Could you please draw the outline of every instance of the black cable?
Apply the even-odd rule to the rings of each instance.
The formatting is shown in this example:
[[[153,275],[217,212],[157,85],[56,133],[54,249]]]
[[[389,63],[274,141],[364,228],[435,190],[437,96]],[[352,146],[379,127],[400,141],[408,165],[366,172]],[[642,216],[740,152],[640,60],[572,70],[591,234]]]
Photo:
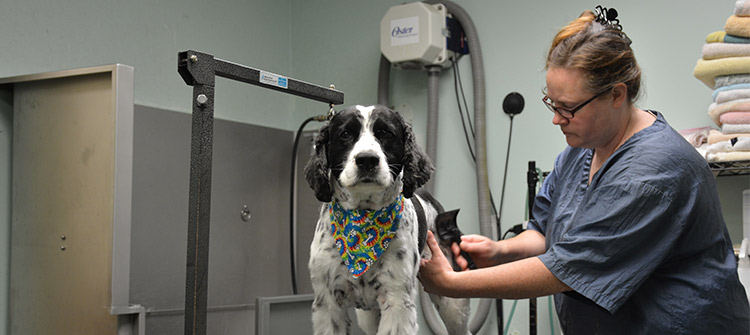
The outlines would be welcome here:
[[[459,79],[458,83],[460,87],[461,95],[464,106],[467,112],[467,118],[472,136],[473,139],[475,135],[475,133],[474,128],[471,120],[468,115],[468,111],[469,111],[468,105],[461,80],[460,81],[461,76],[459,67],[453,67],[456,72]]]
[[[296,244],[294,224],[296,214],[294,205],[296,184],[296,175],[297,153],[300,138],[305,126],[312,121],[326,121],[326,115],[319,115],[317,116],[310,117],[303,122],[296,133],[292,151],[291,175],[290,186],[290,224],[289,229],[290,253],[291,279],[292,281],[292,291],[294,295],[298,294],[296,270]]]
[[[500,206],[498,210],[500,212],[502,212],[504,200],[504,195],[507,177],[509,158],[510,149],[512,136],[513,123],[514,115],[512,114],[508,114],[510,118],[510,124],[508,140],[508,147],[507,145],[505,164],[501,195]],[[497,224],[497,228],[498,234],[501,230],[500,218],[498,215]]]
[[[502,238],[500,238],[504,240],[509,233],[513,233],[516,235],[518,235],[524,231],[523,224],[516,224],[505,232]]]
[[[456,61],[451,58],[453,65],[454,89],[456,96],[457,102],[460,118],[462,122],[462,126],[465,137],[466,143],[473,161],[476,162],[476,159],[466,127],[466,123],[464,119],[464,115],[459,95],[459,85],[460,79],[457,72],[457,65]],[[468,118],[468,107],[467,110],[467,114],[466,118]],[[474,134],[472,128],[472,139]],[[470,119],[469,121],[470,127],[471,127]]]

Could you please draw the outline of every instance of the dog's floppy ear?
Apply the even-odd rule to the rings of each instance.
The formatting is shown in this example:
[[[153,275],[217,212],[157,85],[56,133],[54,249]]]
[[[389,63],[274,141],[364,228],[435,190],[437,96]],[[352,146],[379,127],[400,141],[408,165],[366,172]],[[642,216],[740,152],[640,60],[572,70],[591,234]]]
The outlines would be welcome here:
[[[431,160],[421,148],[417,144],[412,128],[408,123],[404,122],[404,139],[405,145],[404,149],[403,170],[403,193],[406,198],[411,198],[416,190],[427,182],[434,171],[434,166]]]
[[[329,177],[329,165],[327,157],[327,147],[329,140],[329,127],[327,123],[319,130],[314,143],[314,149],[308,162],[305,167],[305,176],[306,180],[315,193],[316,198],[320,201],[325,202],[331,202],[333,193],[331,183]]]

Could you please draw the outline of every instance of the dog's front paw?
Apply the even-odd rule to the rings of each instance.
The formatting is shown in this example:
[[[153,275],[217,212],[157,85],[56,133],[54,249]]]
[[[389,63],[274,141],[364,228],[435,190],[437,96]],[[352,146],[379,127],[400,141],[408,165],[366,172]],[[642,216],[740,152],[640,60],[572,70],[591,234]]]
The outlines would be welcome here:
[[[335,304],[326,303],[330,300],[316,294],[312,307],[312,315],[313,333],[316,335],[347,335],[349,332],[351,322],[346,310]]]
[[[381,318],[377,334],[382,335],[390,334],[395,335],[410,335],[417,334],[419,328],[417,322],[417,312],[416,305],[411,300],[406,300],[395,303],[390,303],[386,302],[381,308]]]

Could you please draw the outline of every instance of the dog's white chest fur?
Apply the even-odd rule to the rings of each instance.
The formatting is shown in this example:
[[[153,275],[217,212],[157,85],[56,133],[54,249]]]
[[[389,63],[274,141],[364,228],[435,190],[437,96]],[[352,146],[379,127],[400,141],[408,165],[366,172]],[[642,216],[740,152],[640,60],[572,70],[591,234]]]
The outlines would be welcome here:
[[[365,310],[378,309],[381,303],[386,302],[386,294],[397,290],[391,287],[395,283],[407,283],[412,286],[416,285],[416,281],[413,275],[418,270],[420,255],[412,246],[416,242],[418,233],[412,204],[408,200],[404,202],[404,213],[395,236],[381,256],[365,273],[358,277],[353,276],[342,262],[342,258],[331,233],[331,222],[325,205],[321,214],[321,219],[318,223],[313,241],[311,245],[311,257],[309,263],[313,285],[316,292],[327,290],[329,294],[335,298],[337,303],[343,307],[354,307]],[[405,288],[399,287],[399,291]]]

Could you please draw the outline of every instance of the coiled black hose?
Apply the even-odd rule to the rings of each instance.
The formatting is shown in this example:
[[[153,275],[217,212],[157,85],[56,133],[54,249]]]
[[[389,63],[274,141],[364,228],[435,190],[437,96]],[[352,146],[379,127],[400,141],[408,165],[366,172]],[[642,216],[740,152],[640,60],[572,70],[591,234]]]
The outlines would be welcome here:
[[[290,189],[290,218],[289,222],[290,224],[289,231],[290,235],[289,239],[290,243],[290,263],[291,269],[292,291],[294,295],[298,294],[296,269],[297,263],[296,258],[297,250],[296,246],[295,203],[296,177],[297,154],[301,135],[305,127],[309,122],[316,121],[322,122],[327,120],[327,115],[319,115],[317,116],[309,117],[302,123],[297,131],[294,142],[292,151]]]

